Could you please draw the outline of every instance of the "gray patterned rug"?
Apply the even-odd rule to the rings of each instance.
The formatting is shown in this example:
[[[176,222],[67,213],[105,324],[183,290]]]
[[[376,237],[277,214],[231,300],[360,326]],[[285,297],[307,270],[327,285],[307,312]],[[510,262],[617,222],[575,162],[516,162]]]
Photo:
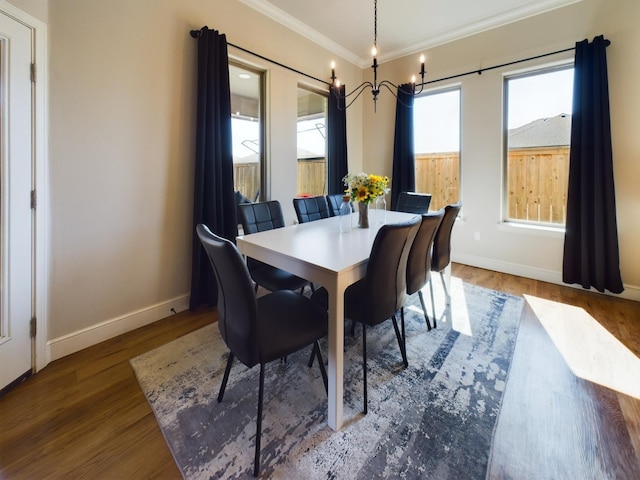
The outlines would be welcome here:
[[[427,331],[416,294],[410,298],[406,313],[408,369],[403,368],[391,321],[368,330],[369,414],[362,416],[361,330],[353,337],[345,333],[345,426],[338,433],[327,427],[327,400],[317,365],[307,368],[308,350],[289,357],[287,364],[271,363],[266,371],[261,463],[261,478],[294,479],[451,478],[480,479],[485,477],[494,428],[509,368],[523,304],[522,298],[470,285],[452,277],[452,305],[445,310],[443,292],[437,288],[438,329]],[[182,474],[187,479],[252,478],[259,368],[248,369],[236,361],[222,404],[216,400],[228,353],[215,325],[209,325],[130,361]]]

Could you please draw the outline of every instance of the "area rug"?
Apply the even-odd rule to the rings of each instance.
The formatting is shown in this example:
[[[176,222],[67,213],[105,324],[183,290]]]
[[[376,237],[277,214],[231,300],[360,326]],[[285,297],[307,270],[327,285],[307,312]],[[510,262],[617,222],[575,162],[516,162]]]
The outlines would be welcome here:
[[[361,333],[358,327],[355,337],[345,332],[344,428],[336,432],[327,426],[327,399],[318,367],[307,367],[310,351],[304,351],[266,367],[261,463],[261,477],[280,479],[349,479],[404,478],[408,479],[485,478],[493,434],[511,360],[523,302],[522,298],[474,286],[453,277],[451,306],[446,307],[443,291],[436,287],[438,327],[428,332],[417,295],[410,297],[405,313],[409,367],[404,369],[391,321],[367,330],[369,414],[362,415],[363,391],[361,361]],[[252,478],[259,368],[248,369],[238,362],[234,364],[222,404],[216,399],[228,352],[215,323],[131,360],[133,368],[184,479]],[[322,347],[326,362],[326,343]]]

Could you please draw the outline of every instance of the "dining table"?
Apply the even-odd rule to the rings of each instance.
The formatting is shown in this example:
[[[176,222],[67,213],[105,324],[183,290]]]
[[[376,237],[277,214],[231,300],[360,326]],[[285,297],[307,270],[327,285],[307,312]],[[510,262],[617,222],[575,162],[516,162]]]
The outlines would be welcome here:
[[[316,286],[322,286],[328,291],[328,425],[335,430],[340,430],[343,423],[343,402],[344,294],[346,288],[364,277],[373,243],[377,233],[383,224],[399,223],[414,218],[415,214],[392,211],[377,212],[373,209],[370,214],[369,228],[360,228],[356,225],[358,213],[351,214],[353,229],[345,232],[340,232],[340,217],[332,217],[236,237],[238,249],[246,257],[250,257],[297,275],[311,282]]]

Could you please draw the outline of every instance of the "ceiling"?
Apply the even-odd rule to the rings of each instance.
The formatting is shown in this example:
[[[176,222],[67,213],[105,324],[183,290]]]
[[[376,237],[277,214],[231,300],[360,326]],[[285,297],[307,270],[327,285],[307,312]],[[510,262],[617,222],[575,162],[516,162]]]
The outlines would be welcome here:
[[[494,28],[580,1],[576,0],[379,0],[377,29],[378,57],[380,62],[423,51],[431,47]],[[362,68],[369,66],[374,35],[374,0],[239,0],[245,4]]]

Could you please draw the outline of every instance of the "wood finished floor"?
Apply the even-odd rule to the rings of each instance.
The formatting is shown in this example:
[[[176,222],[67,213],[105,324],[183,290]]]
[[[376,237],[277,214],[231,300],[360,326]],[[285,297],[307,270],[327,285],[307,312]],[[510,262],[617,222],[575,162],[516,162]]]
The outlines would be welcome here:
[[[196,313],[184,312],[53,362],[0,399],[0,479],[177,479],[182,478],[129,364],[129,359],[215,321],[215,311],[204,310]],[[453,264],[452,275],[466,282],[518,295],[525,294],[582,307],[605,328],[636,355],[640,357],[640,303],[481,269]],[[596,396],[600,409],[620,411],[617,423],[598,425],[605,430],[604,436],[631,443],[632,458],[621,459],[638,467],[640,455],[640,400],[610,390],[607,395]],[[569,465],[548,464],[523,466],[516,473],[533,469],[540,475],[536,478],[562,478],[571,469],[570,458],[575,449],[560,438],[548,439],[544,431],[536,431],[536,425],[527,425],[539,450],[565,448]],[[510,450],[507,442],[502,442],[503,456],[495,452],[491,463],[491,478],[507,478],[514,473],[511,463],[516,450]],[[516,417],[525,413],[502,406],[500,435],[507,439],[517,439],[522,436]],[[533,367],[523,351],[520,360],[512,366],[509,379],[517,385]],[[548,349],[549,356],[555,353],[551,342],[538,342],[537,349]],[[614,452],[617,445],[598,445]],[[537,351],[538,358],[545,358],[545,351]],[[519,403],[517,390],[512,401]],[[629,455],[629,449],[616,449]],[[248,453],[254,447],[247,445]]]

